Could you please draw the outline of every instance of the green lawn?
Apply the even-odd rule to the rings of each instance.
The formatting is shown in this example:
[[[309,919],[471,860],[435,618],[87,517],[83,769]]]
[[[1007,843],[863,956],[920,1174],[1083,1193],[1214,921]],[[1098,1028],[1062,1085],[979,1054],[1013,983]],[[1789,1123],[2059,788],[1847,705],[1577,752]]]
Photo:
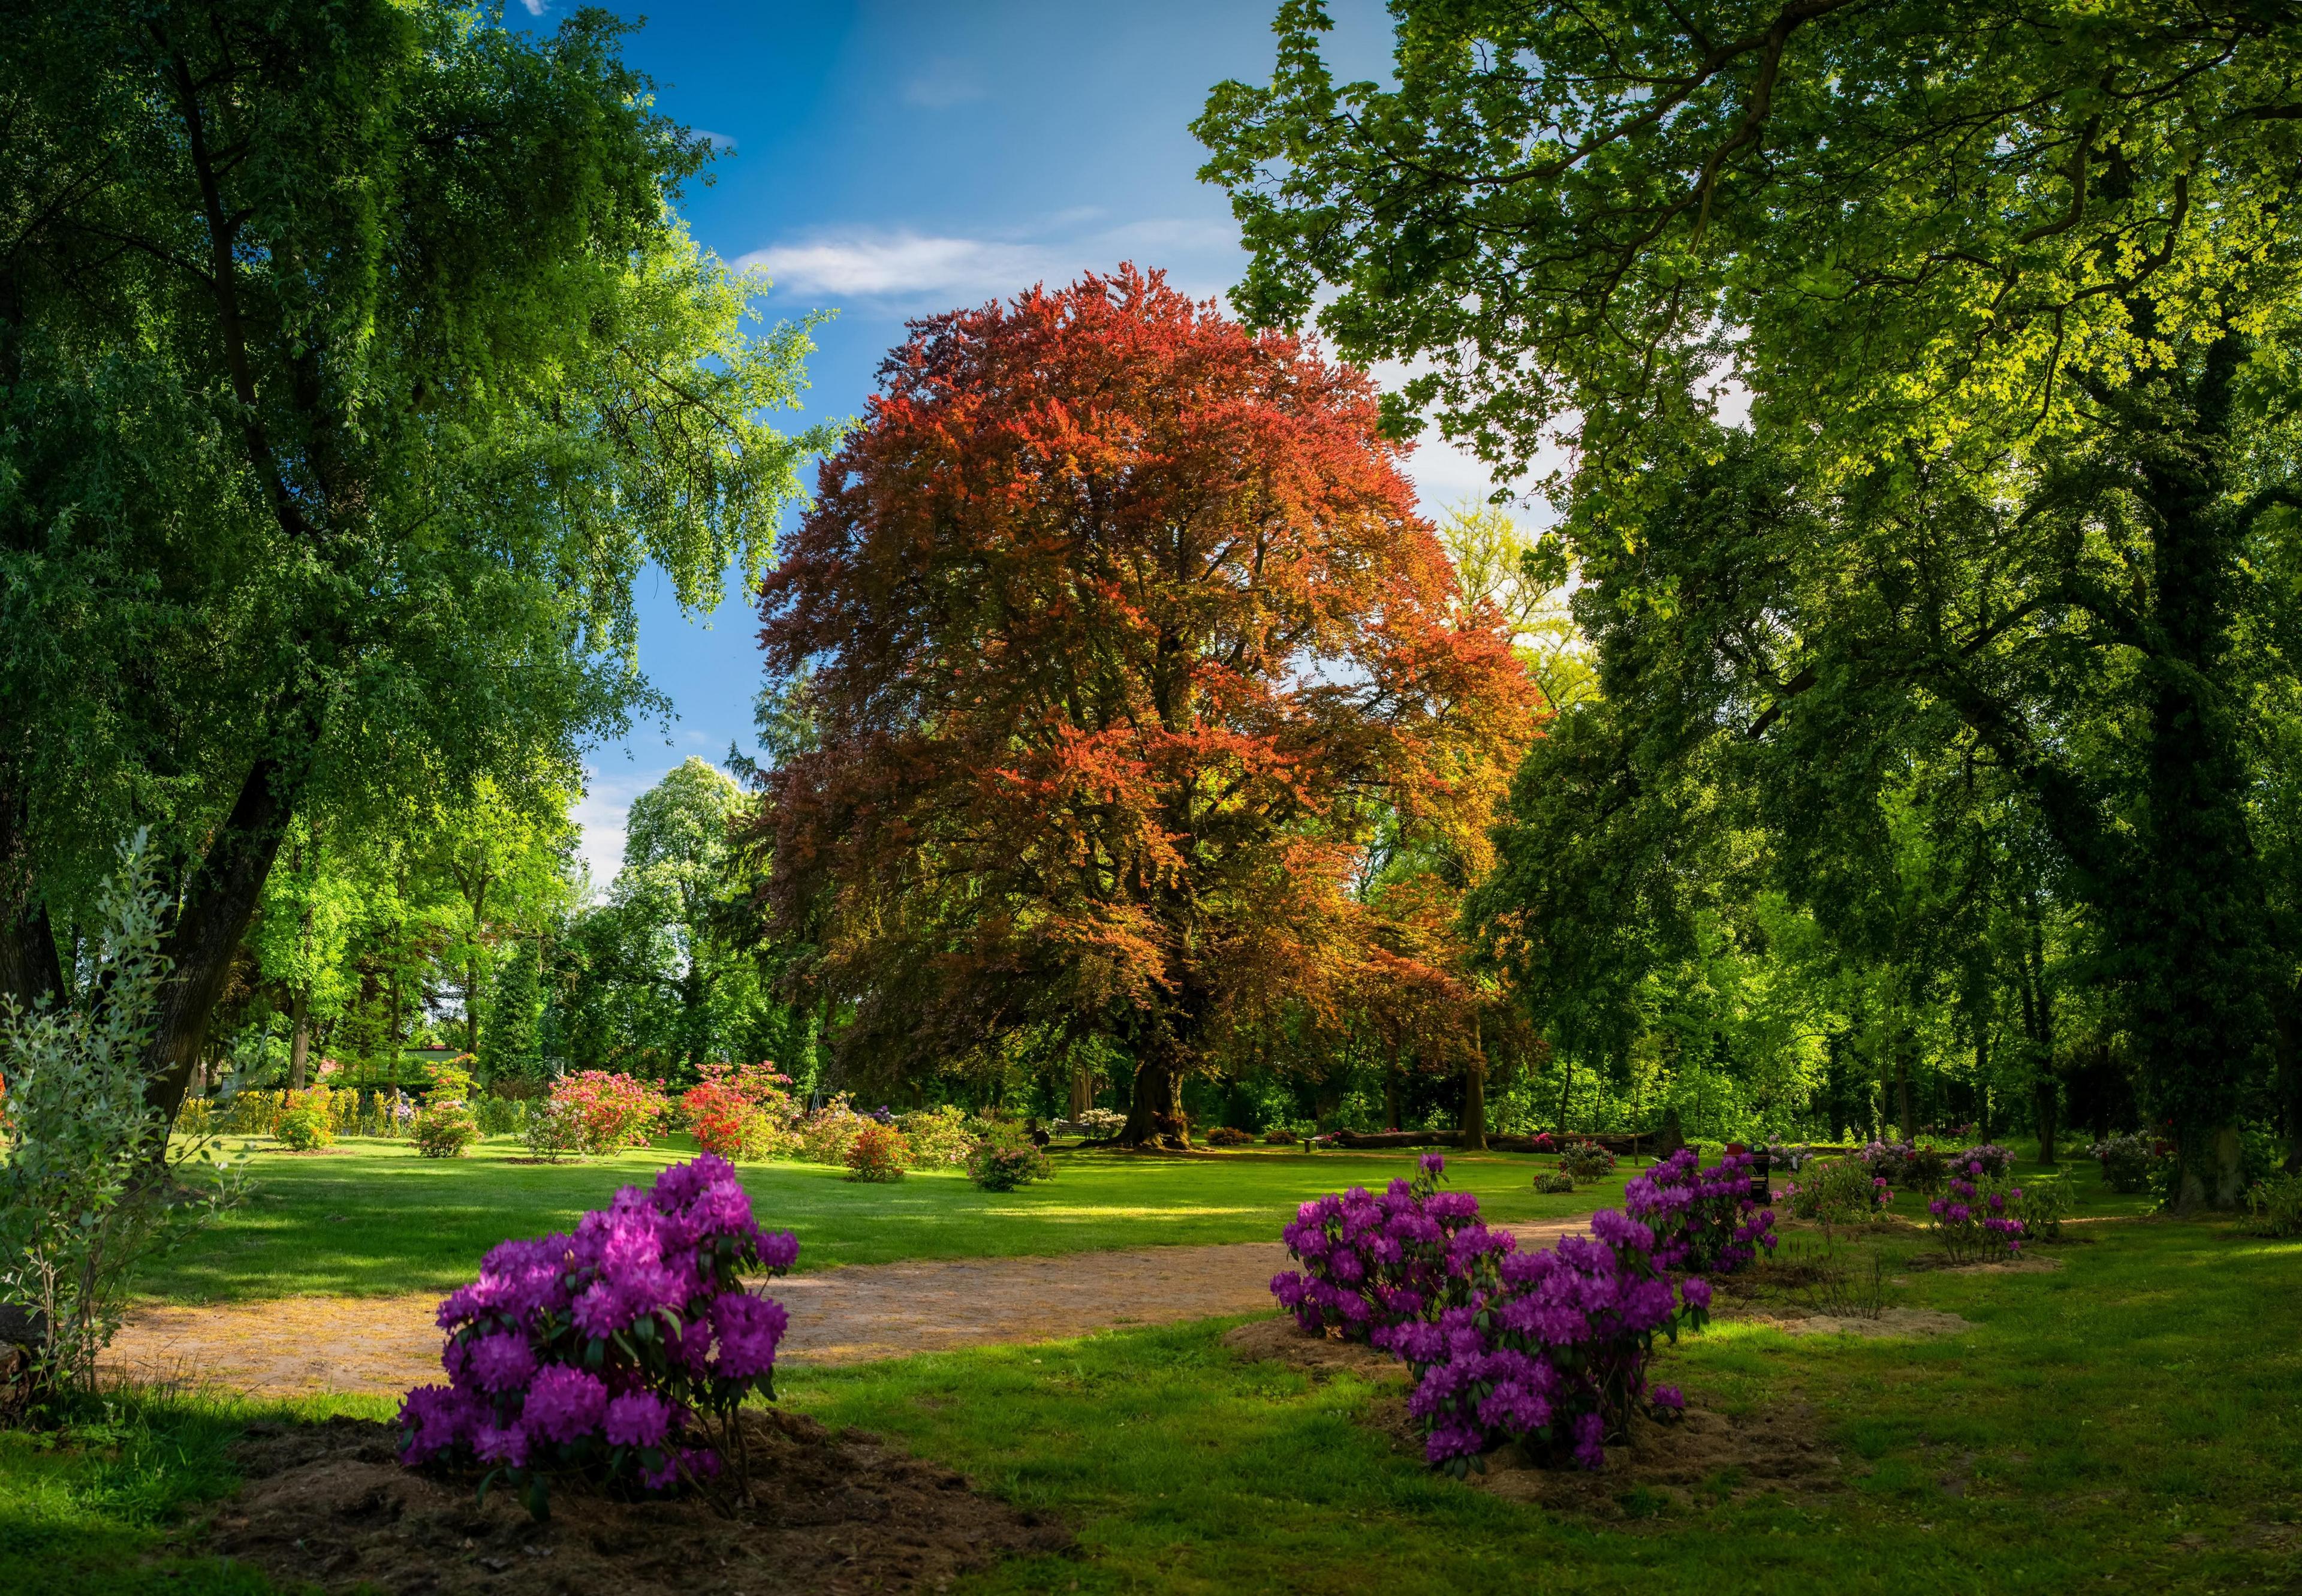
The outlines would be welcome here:
[[[1503,1502],[1433,1475],[1358,1421],[1374,1392],[1357,1379],[1319,1382],[1267,1365],[1242,1365],[1218,1344],[1222,1323],[1113,1332],[1075,1342],[952,1354],[786,1376],[786,1399],[832,1423],[864,1425],[970,1473],[982,1485],[1072,1525],[1085,1557],[1013,1562],[966,1583],[970,1592],[1909,1592],[2291,1590],[2302,1585],[2302,1361],[2287,1311],[2302,1276],[2302,1242],[2265,1242],[2230,1226],[2140,1220],[2088,1225],[2054,1273],[1903,1273],[1896,1304],[1957,1311],[1976,1328],[1939,1341],[1799,1338],[1725,1323],[1666,1353],[1659,1374],[1735,1413],[1807,1401],[1847,1466],[1845,1490],[1798,1500],[1769,1496],[1608,1523]],[[172,1548],[156,1525],[226,1485],[219,1453],[237,1418],[214,1406],[156,1404],[88,1444],[42,1452],[21,1436],[0,1437],[0,1591],[254,1592],[256,1583]],[[1896,1270],[1923,1244],[1907,1232],[1886,1245]],[[346,1399],[333,1408],[382,1416],[389,1404]]]
[[[447,1290],[472,1277],[483,1252],[500,1239],[565,1230],[625,1185],[693,1152],[677,1144],[571,1165],[512,1163],[522,1150],[513,1142],[485,1143],[463,1160],[424,1160],[400,1142],[348,1139],[327,1155],[256,1155],[252,1200],[142,1280],[146,1295],[170,1301],[205,1302],[307,1294]],[[794,1231],[802,1244],[799,1268],[940,1257],[1042,1255],[1155,1245],[1273,1239],[1302,1199],[1356,1183],[1375,1187],[1414,1170],[1414,1154],[1244,1154],[1200,1160],[1058,1152],[1054,1181],[1002,1195],[978,1190],[958,1172],[916,1172],[886,1186],[851,1182],[836,1168],[781,1162],[745,1166],[742,1174],[761,1222]],[[1567,1197],[1533,1193],[1533,1156],[1500,1154],[1449,1158],[1449,1188],[1474,1192],[1491,1216],[1504,1222],[1571,1215],[1617,1203],[1630,1169]]]

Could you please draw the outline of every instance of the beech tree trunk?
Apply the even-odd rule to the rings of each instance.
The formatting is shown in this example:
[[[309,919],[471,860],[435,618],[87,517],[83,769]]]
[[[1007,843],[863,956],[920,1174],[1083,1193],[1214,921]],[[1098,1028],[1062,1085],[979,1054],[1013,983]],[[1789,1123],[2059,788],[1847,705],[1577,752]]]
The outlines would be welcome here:
[[[1128,1120],[1118,1138],[1122,1145],[1135,1147],[1158,1146],[1181,1148],[1189,1147],[1188,1130],[1183,1120],[1178,1097],[1179,1074],[1164,1054],[1139,1061],[1134,1074],[1134,1088]]]
[[[1461,1147],[1465,1151],[1483,1151],[1486,1147],[1486,1117],[1485,1095],[1487,1065],[1483,1049],[1483,1030],[1482,1019],[1474,1014],[1474,1050],[1465,1068],[1465,1095],[1460,1123],[1462,1135]]]

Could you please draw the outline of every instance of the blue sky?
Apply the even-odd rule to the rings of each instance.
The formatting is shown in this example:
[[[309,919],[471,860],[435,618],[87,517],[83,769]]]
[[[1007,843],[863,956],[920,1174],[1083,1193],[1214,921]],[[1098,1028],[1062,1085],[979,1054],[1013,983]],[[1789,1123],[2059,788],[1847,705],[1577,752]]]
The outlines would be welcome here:
[[[726,258],[766,267],[777,281],[760,308],[770,320],[836,308],[811,362],[810,419],[859,415],[882,355],[903,339],[904,320],[1130,260],[1201,296],[1221,295],[1244,265],[1224,196],[1195,179],[1203,153],[1187,130],[1211,85],[1225,77],[1268,78],[1273,0],[1162,0],[1156,4],[962,0],[928,4],[665,4],[615,8],[647,24],[626,40],[626,58],[658,81],[660,107],[722,147],[711,185],[692,189],[685,211],[700,242]],[[677,718],[593,752],[590,793],[578,812],[595,881],[604,886],[620,861],[624,813],[631,800],[691,753],[720,762],[733,740],[751,745],[751,706],[759,681],[751,602],[735,590],[707,620],[682,617],[664,584],[648,575],[640,588],[642,667],[674,703]],[[1411,466],[1428,511],[1491,490],[1484,472],[1457,452],[1427,440]],[[1334,55],[1355,74],[1381,71],[1389,29],[1377,4],[1341,0]],[[555,20],[551,4],[520,0],[542,27]]]

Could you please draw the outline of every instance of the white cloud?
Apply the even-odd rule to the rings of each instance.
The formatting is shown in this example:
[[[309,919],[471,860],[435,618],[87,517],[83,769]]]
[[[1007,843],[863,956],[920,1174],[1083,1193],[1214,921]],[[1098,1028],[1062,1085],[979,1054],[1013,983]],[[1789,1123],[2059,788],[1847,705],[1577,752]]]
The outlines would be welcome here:
[[[871,299],[943,307],[1012,295],[1040,282],[1065,282],[1088,269],[1109,270],[1124,259],[1147,268],[1165,267],[1179,288],[1202,296],[1220,290],[1235,264],[1236,233],[1228,224],[1164,218],[1061,237],[971,238],[858,227],[827,230],[746,254],[737,264],[765,270],[784,294],[813,298]]]
[[[521,0],[524,8],[531,17],[541,18],[547,9],[547,0]]]
[[[570,815],[581,832],[578,853],[586,862],[594,888],[604,893],[622,866],[627,814],[631,802],[660,781],[671,766],[642,771],[635,764],[626,764],[609,773],[594,767],[588,769],[585,795],[574,807]]]
[[[737,147],[736,141],[733,137],[703,129],[691,129],[691,132],[703,139],[714,151],[734,151]]]
[[[980,70],[971,63],[946,56],[933,60],[904,83],[901,95],[907,104],[926,109],[942,110],[988,97],[988,87]]]

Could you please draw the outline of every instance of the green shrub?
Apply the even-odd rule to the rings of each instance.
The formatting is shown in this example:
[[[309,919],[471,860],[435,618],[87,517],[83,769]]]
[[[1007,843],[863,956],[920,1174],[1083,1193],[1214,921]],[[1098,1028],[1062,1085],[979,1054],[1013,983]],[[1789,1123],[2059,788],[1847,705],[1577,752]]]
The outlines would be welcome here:
[[[2038,1176],[2024,1180],[2020,1189],[2021,1196],[2012,1203],[2014,1216],[2022,1222],[2027,1238],[2046,1240],[2060,1240],[2060,1227],[2075,1207],[2074,1193],[2066,1178],[2060,1176]]]
[[[531,1104],[525,1100],[491,1095],[478,1097],[471,1105],[474,1121],[482,1137],[520,1135],[525,1130],[531,1111]]]
[[[1205,1138],[1210,1147],[1227,1147],[1251,1145],[1255,1138],[1250,1132],[1230,1126],[1219,1126],[1209,1131]]]
[[[1298,1138],[1294,1131],[1283,1126],[1273,1128],[1264,1133],[1263,1139],[1267,1146],[1293,1146],[1298,1144]]]
[[[977,1138],[965,1113],[956,1105],[947,1105],[935,1108],[912,1112],[896,1116],[896,1128],[903,1134],[908,1148],[912,1168],[956,1168],[963,1165]]]
[[[1575,1189],[1574,1178],[1563,1169],[1539,1171],[1533,1178],[1533,1190],[1539,1194],[1553,1195],[1572,1193]]]
[[[1560,1156],[1559,1169],[1571,1179],[1586,1182],[1600,1179],[1612,1172],[1616,1165],[1616,1155],[1595,1142],[1586,1140],[1569,1146]]]
[[[2091,1150],[2098,1163],[2105,1184],[2113,1193],[2138,1194],[2151,1189],[2158,1159],[2150,1143],[2138,1135],[2121,1135],[2096,1145]]]
[[[2302,1174],[2281,1174],[2258,1181],[2247,1190],[2247,1203],[2257,1233],[2272,1237],[2289,1238],[2302,1235]]]
[[[903,1133],[891,1127],[867,1120],[848,1145],[845,1156],[850,1180],[870,1182],[895,1181],[903,1179],[909,1151]]]
[[[1883,1175],[1873,1174],[1871,1165],[1858,1156],[1811,1163],[1785,1189],[1785,1197],[1793,1217],[1815,1221],[1827,1226],[1864,1222],[1884,1212],[1893,1197]]]
[[[1012,1127],[997,1126],[989,1130],[972,1148],[966,1163],[970,1180],[983,1190],[1009,1191],[1034,1180],[1052,1180],[1054,1168],[1045,1152]]]
[[[409,1138],[421,1156],[437,1158],[461,1157],[469,1147],[480,1139],[480,1130],[469,1108],[462,1102],[451,1099],[430,1104],[415,1118]]]
[[[212,1135],[216,1128],[217,1118],[209,1100],[206,1097],[188,1095],[180,1107],[173,1127],[175,1134],[192,1138],[204,1138]]]
[[[283,1146],[292,1151],[313,1151],[329,1147],[336,1138],[334,1129],[325,1110],[315,1105],[304,1105],[281,1112],[275,1120],[273,1133]]]

